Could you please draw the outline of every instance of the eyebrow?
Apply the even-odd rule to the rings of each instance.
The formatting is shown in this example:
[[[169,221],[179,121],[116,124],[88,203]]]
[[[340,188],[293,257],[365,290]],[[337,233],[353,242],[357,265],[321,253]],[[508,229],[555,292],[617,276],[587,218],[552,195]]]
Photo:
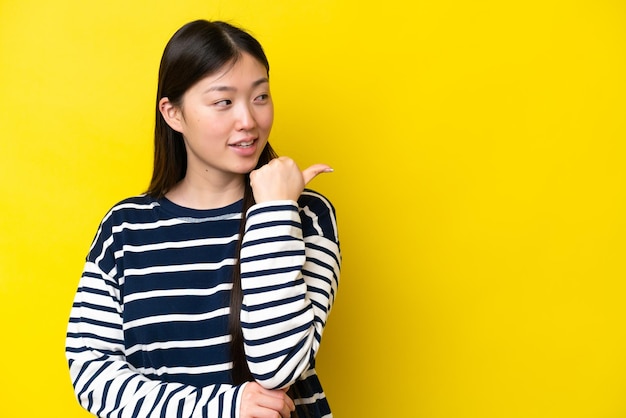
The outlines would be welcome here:
[[[212,86],[205,90],[204,93],[206,93],[214,91],[220,91],[218,92],[227,91],[234,91],[238,90],[235,87],[222,85],[218,85],[216,86]],[[252,88],[255,88],[262,84],[267,83],[269,83],[269,79],[266,77],[264,77],[257,80],[252,83]]]

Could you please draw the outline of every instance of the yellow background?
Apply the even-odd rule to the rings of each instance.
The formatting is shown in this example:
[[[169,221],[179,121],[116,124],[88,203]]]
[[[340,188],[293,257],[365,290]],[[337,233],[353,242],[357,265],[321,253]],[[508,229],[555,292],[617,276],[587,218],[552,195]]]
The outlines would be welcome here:
[[[276,117],[272,140],[280,153],[294,157],[302,166],[319,161],[332,164],[336,173],[316,179],[312,186],[326,194],[338,209],[344,264],[340,293],[319,356],[319,370],[336,417],[507,418],[523,417],[614,418],[626,416],[626,226],[625,215],[626,149],[626,3],[617,0],[337,1],[166,1],[2,0],[0,10],[0,417],[86,417],[74,399],[64,357],[64,330],[84,258],[102,215],[119,199],[145,191],[150,176],[156,75],[163,46],[177,28],[195,18],[225,19],[250,29],[264,45],[269,56]]]

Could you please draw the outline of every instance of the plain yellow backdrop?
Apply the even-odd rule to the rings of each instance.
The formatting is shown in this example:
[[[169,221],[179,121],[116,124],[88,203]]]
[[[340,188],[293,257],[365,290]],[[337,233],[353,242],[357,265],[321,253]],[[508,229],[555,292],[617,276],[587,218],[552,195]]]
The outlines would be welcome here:
[[[119,199],[145,191],[150,177],[156,76],[162,48],[178,26],[197,18],[224,19],[251,30],[264,45],[269,56],[276,117],[272,140],[279,153],[294,157],[302,166],[320,161],[334,165],[335,173],[315,179],[311,186],[327,195],[337,207],[344,260],[339,296],[324,337],[317,366],[336,417],[503,418],[616,418],[626,416],[626,194],[626,3],[617,0],[439,1],[291,1],[203,0],[155,1],[1,0],[0,9],[0,411],[2,417],[87,417],[74,399],[64,356],[65,327],[83,261],[102,215]]]

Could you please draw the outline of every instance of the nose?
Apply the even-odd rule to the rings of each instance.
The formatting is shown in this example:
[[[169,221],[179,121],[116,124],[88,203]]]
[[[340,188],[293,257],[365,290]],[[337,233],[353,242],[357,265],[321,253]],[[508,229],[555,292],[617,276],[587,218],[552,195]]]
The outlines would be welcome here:
[[[247,131],[253,129],[256,125],[256,121],[252,110],[248,104],[241,103],[237,110],[236,123],[236,130],[242,130]]]

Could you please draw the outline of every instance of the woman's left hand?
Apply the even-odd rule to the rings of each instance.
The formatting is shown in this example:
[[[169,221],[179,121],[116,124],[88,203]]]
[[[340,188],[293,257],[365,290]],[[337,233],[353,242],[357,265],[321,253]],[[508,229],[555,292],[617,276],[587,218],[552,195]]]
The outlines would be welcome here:
[[[288,200],[297,201],[305,186],[320,173],[332,172],[332,168],[325,164],[315,164],[301,171],[295,162],[290,157],[279,157],[270,161],[269,163],[250,173],[250,182],[256,203],[278,200]]]

